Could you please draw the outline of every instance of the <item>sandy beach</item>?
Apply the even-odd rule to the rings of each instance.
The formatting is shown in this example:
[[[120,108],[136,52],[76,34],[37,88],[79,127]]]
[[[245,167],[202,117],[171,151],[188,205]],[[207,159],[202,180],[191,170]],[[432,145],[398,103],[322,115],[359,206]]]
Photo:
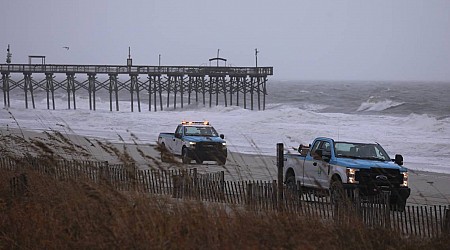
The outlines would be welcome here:
[[[158,151],[155,144],[147,143],[142,143],[137,139],[132,143],[111,143],[103,139],[89,138],[80,135],[55,133],[54,131],[40,132],[7,128],[0,128],[0,156],[14,155],[20,156],[26,153],[32,154],[40,154],[57,155],[67,159],[106,161],[110,163],[120,163],[125,160],[124,155],[130,156],[140,169],[160,167],[171,168],[187,167],[179,163],[161,163]],[[258,180],[269,181],[277,178],[276,156],[243,154],[234,152],[229,152],[226,166],[219,166],[212,162],[206,162],[202,164],[189,164],[187,168],[196,168],[201,172],[210,172],[225,171],[225,179],[230,180]],[[409,185],[411,189],[411,195],[407,203],[415,204],[438,205],[450,205],[450,174],[409,170]]]

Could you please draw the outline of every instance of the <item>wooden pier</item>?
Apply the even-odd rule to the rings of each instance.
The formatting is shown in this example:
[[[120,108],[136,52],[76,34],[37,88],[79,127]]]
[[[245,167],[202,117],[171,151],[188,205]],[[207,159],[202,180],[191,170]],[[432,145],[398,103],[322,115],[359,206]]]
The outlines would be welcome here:
[[[268,76],[273,75],[273,67],[228,67],[202,66],[198,67],[188,66],[128,66],[106,65],[66,65],[44,64],[0,64],[0,70],[2,77],[1,89],[5,107],[10,107],[10,93],[16,89],[24,93],[25,108],[29,108],[30,100],[33,110],[35,106],[35,97],[34,92],[39,89],[44,90],[47,95],[47,109],[55,109],[55,91],[61,89],[67,93],[67,109],[77,109],[76,95],[88,94],[90,110],[96,110],[96,95],[101,90],[109,92],[110,111],[119,111],[119,92],[125,91],[130,95],[131,111],[134,112],[134,105],[137,104],[137,110],[141,112],[142,96],[148,97],[148,111],[157,111],[157,107],[162,110],[166,107],[180,108],[193,103],[212,106],[222,104],[226,106],[236,105],[245,108],[264,110],[265,106],[267,93],[266,86]],[[65,79],[60,81],[55,80],[55,75],[62,75]],[[98,76],[107,76],[106,80],[99,80]],[[124,81],[120,81],[119,76],[128,78]],[[15,82],[12,76],[17,75],[14,79],[21,79]]]

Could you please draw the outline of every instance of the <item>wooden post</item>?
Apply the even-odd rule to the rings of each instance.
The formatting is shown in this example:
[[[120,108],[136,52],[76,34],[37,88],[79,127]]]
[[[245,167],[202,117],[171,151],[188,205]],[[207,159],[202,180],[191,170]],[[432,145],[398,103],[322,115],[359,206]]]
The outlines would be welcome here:
[[[113,74],[109,74],[109,93],[110,99],[109,97],[110,101],[110,111],[112,111],[112,100],[113,84]]]
[[[167,109],[169,106],[170,96],[171,80],[171,76],[168,76],[167,89]]]
[[[72,93],[73,104],[73,108],[76,109],[75,88],[74,75],[76,74],[72,73],[66,73],[67,79],[67,83],[68,101],[68,109],[70,109],[70,101],[71,95]]]
[[[226,82],[225,77],[222,77],[222,84],[224,95],[224,102],[226,108],[227,106],[227,93]]]
[[[161,112],[163,110],[163,106],[162,93],[162,88],[161,79],[162,78],[158,77],[158,85],[159,89],[158,87],[159,92],[160,108]]]
[[[240,87],[239,89],[241,82],[242,78],[241,77],[237,77],[236,80],[236,106],[239,106],[239,97]]]
[[[266,98],[267,91],[266,86],[266,79],[264,76],[263,89],[263,110],[265,110]]]
[[[118,89],[118,81],[117,77],[118,78],[117,74],[115,75],[114,76],[114,89],[115,97],[116,111],[119,111],[119,104]]]
[[[450,235],[450,206],[446,208],[445,207],[444,214],[443,223],[443,227],[442,231],[444,235],[445,234]]]
[[[212,99],[213,83],[213,79],[211,76],[209,79],[209,107],[212,107]]]
[[[157,109],[156,107],[157,103],[156,99],[157,93],[157,88],[156,81],[156,77],[154,77],[154,82],[153,80],[154,84],[153,82],[154,86],[153,88],[154,94],[154,110],[156,113]],[[160,79],[159,75],[158,77],[158,81]],[[162,108],[162,103],[161,106]]]
[[[251,77],[251,82],[250,80],[251,86],[250,86],[251,102],[251,110],[255,109],[254,108],[254,100],[253,102],[254,98],[253,100],[254,90],[254,77]]]
[[[191,102],[191,98],[192,84],[192,78],[193,77],[189,76],[188,85],[188,104],[189,106]]]
[[[198,93],[199,89],[198,84],[199,79],[197,76],[195,79],[195,96],[196,104],[198,104]]]
[[[230,106],[232,106],[233,88],[233,79],[235,78],[231,77],[230,78],[230,98],[229,96],[230,102],[229,100]]]
[[[246,101],[247,85],[247,79],[244,79],[243,86],[243,92],[244,96],[243,100],[244,104],[244,109],[246,109]]]
[[[52,98],[53,110],[55,109],[54,94],[53,76],[53,73],[45,73],[46,77],[46,84],[47,102],[47,109],[50,109],[50,90],[52,94]]]
[[[220,196],[222,201],[225,201],[225,184],[224,171],[220,171]]]
[[[135,111],[134,110],[134,98],[133,100],[134,94],[134,83],[135,85],[134,79],[134,75],[131,75],[130,73],[130,96],[131,108],[131,112]]]
[[[192,175],[193,180],[192,185],[193,183],[192,192],[193,190],[192,194],[193,194],[195,199],[199,199],[200,200],[201,198],[199,194],[198,179],[198,175],[197,168],[194,168],[193,171],[193,177]]]
[[[90,110],[94,110],[96,109],[95,106],[95,73],[88,73],[88,84],[89,102],[89,106]]]
[[[4,97],[4,106],[6,107],[10,107],[9,88],[9,72],[2,72],[3,91]]]
[[[252,207],[253,199],[253,189],[252,182],[248,182],[250,183],[247,183],[246,204],[248,208],[251,208]]]
[[[180,83],[180,95],[181,107],[183,110],[184,104],[184,85],[183,76],[181,76],[180,79],[181,80]]]
[[[31,101],[31,105],[33,105],[33,109],[37,108],[36,107],[36,105],[34,103],[33,85],[33,82],[31,76],[31,72],[29,75],[28,82],[29,86],[30,84],[30,89]]]
[[[205,84],[206,85],[205,81],[205,77],[202,77],[202,86],[203,102],[203,106],[206,106],[205,98],[206,92],[206,88]]]
[[[260,86],[260,78],[258,75],[257,80],[257,93],[258,97],[257,95],[258,103],[258,110],[261,110],[260,99],[260,95],[261,91]]]
[[[24,86],[25,102],[25,108],[28,109],[28,74],[26,73],[24,73]]]
[[[148,111],[152,111],[152,78],[149,74],[148,77]]]
[[[174,76],[174,109],[176,109],[177,98],[178,86],[178,77],[176,76]]]
[[[278,178],[278,190],[277,194],[278,198],[278,208],[281,212],[282,209],[283,199],[283,182],[284,160],[284,148],[283,143],[277,143],[277,158]]]
[[[219,93],[219,79],[221,78],[217,77],[215,79],[215,85],[216,101],[216,106],[218,105]]]
[[[138,112],[141,112],[140,97],[140,91],[138,75],[136,74],[132,77],[134,77],[134,84],[136,92],[136,96],[138,104]]]

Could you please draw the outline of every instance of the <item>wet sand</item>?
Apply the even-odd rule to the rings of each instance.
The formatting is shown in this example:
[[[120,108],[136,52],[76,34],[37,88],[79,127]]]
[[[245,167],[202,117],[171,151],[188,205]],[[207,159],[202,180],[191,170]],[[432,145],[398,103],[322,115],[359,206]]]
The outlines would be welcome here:
[[[195,164],[183,165],[179,159],[175,159],[176,163],[161,163],[159,152],[155,144],[143,144],[137,140],[133,143],[110,143],[102,139],[86,138],[81,135],[67,134],[56,134],[51,131],[47,133],[6,128],[0,128],[0,156],[12,154],[18,156],[25,154],[37,154],[57,155],[67,159],[102,161],[107,161],[112,164],[128,160],[132,158],[140,169],[153,168],[196,168],[201,172],[210,172],[225,171],[225,179],[230,180],[256,180],[269,181],[277,179],[276,157],[272,156],[244,154],[229,151],[226,166],[219,166],[213,162],[206,162],[202,164]],[[450,174],[409,170],[409,185],[411,189],[411,195],[407,203],[415,204],[438,205],[450,205]]]

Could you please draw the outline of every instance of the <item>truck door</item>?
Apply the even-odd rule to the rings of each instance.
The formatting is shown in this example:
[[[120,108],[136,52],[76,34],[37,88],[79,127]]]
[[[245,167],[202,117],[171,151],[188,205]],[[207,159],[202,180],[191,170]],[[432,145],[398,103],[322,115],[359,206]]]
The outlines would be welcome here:
[[[174,136],[174,137],[170,144],[171,151],[176,155],[180,155],[181,154],[182,140],[181,141],[183,134],[183,126],[179,125],[176,130]]]
[[[308,155],[304,165],[305,171],[304,177],[305,185],[314,187],[327,188],[328,186],[328,169],[331,167],[328,162],[324,160],[326,157],[331,158],[331,146],[329,142],[325,141],[317,140],[312,147],[309,155]]]

